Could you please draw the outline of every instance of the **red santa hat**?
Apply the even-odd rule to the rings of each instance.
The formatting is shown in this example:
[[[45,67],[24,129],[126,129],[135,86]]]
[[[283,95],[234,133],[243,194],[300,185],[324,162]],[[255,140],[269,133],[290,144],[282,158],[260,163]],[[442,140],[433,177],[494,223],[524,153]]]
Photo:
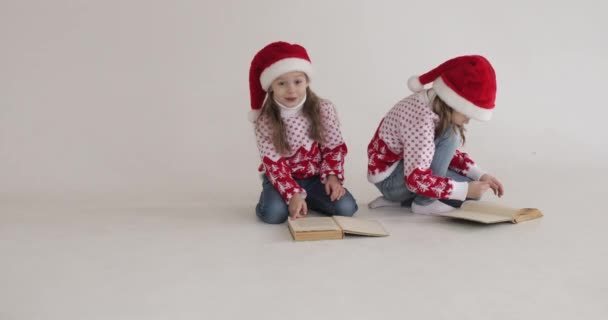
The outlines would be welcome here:
[[[299,45],[285,42],[274,42],[266,46],[255,55],[251,63],[249,77],[251,108],[249,117],[252,122],[258,117],[271,84],[275,79],[283,74],[294,71],[299,71],[305,73],[310,81],[312,72],[312,65],[306,49]]]
[[[414,92],[419,92],[424,89],[423,85],[433,82],[432,86],[438,96],[447,104],[454,109],[474,119],[485,121],[490,119],[495,105],[496,89],[497,91],[495,71],[487,59],[479,55],[469,55],[454,58],[445,62],[434,69],[422,75],[411,77],[408,81],[408,87]]]

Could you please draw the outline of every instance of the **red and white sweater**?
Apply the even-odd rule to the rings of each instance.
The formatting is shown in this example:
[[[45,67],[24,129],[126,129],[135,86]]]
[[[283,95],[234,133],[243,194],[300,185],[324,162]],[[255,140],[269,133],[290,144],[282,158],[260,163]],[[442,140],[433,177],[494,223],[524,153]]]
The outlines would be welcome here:
[[[303,114],[301,108],[281,109],[281,116],[286,127],[288,142],[292,150],[285,157],[278,153],[272,141],[272,135],[273,129],[268,118],[263,115],[256,120],[255,127],[256,138],[262,161],[258,170],[265,173],[269,180],[285,201],[289,203],[294,194],[300,193],[306,197],[306,192],[293,179],[302,179],[319,176],[324,184],[329,175],[335,175],[341,183],[344,179],[343,167],[345,155],[347,154],[347,148],[343,140],[334,106],[330,101],[322,100],[320,106],[322,123],[325,130],[324,141],[320,144],[309,137],[311,126],[310,122]]]
[[[426,90],[407,97],[400,101],[389,111],[380,124],[372,140],[368,146],[368,180],[373,183],[377,183],[387,178],[394,170],[400,160],[404,159],[404,177],[407,188],[413,192],[429,197],[440,199],[452,199],[465,200],[469,185],[465,182],[457,182],[452,179],[433,175],[430,168],[435,149],[434,134],[439,118],[432,110],[431,104],[433,93]],[[477,181],[484,173],[467,154],[457,150],[448,168]]]

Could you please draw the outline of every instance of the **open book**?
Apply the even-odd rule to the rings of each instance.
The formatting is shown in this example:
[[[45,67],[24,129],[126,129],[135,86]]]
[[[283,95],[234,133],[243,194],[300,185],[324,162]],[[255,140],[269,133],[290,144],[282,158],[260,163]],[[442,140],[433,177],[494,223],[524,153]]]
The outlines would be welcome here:
[[[345,234],[352,234],[368,236],[388,236],[388,233],[378,221],[351,217],[337,216],[331,217],[307,217],[294,220],[288,220],[288,227],[295,241],[310,240],[343,239]]]
[[[488,202],[467,200],[463,202],[462,206],[458,209],[453,211],[437,214],[437,215],[474,221],[489,224],[504,222],[508,222],[517,223],[542,217],[543,213],[539,209],[533,208],[523,208],[519,209]]]

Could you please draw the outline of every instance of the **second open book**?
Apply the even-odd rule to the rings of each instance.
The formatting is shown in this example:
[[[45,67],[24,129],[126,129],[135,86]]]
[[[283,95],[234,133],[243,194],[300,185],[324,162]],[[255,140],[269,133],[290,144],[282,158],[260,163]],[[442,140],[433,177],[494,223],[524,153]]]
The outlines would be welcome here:
[[[543,213],[539,209],[533,208],[514,208],[494,203],[481,201],[464,201],[460,208],[449,212],[437,214],[436,215],[454,218],[474,221],[486,224],[489,224],[505,222],[517,223],[542,217]]]

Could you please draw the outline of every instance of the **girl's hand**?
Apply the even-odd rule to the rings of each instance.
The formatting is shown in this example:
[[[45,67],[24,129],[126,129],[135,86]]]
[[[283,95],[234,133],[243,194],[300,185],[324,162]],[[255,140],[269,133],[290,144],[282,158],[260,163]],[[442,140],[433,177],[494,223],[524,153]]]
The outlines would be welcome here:
[[[330,196],[330,200],[333,201],[341,199],[342,195],[343,197],[345,193],[346,192],[344,188],[341,184],[338,179],[335,175],[329,175],[325,184],[325,188],[326,194]]]
[[[490,187],[489,183],[481,181],[471,181],[473,182],[468,182],[468,189],[466,197],[468,198],[477,199],[481,198],[481,197]]]
[[[480,181],[485,182],[487,182],[492,190],[493,190],[494,194],[501,198],[504,193],[504,189],[503,186],[500,181],[491,175],[488,174],[484,174],[480,179]]]
[[[303,217],[307,215],[307,205],[303,197],[298,193],[293,196],[290,201],[288,209],[289,213],[289,219],[297,219]]]

